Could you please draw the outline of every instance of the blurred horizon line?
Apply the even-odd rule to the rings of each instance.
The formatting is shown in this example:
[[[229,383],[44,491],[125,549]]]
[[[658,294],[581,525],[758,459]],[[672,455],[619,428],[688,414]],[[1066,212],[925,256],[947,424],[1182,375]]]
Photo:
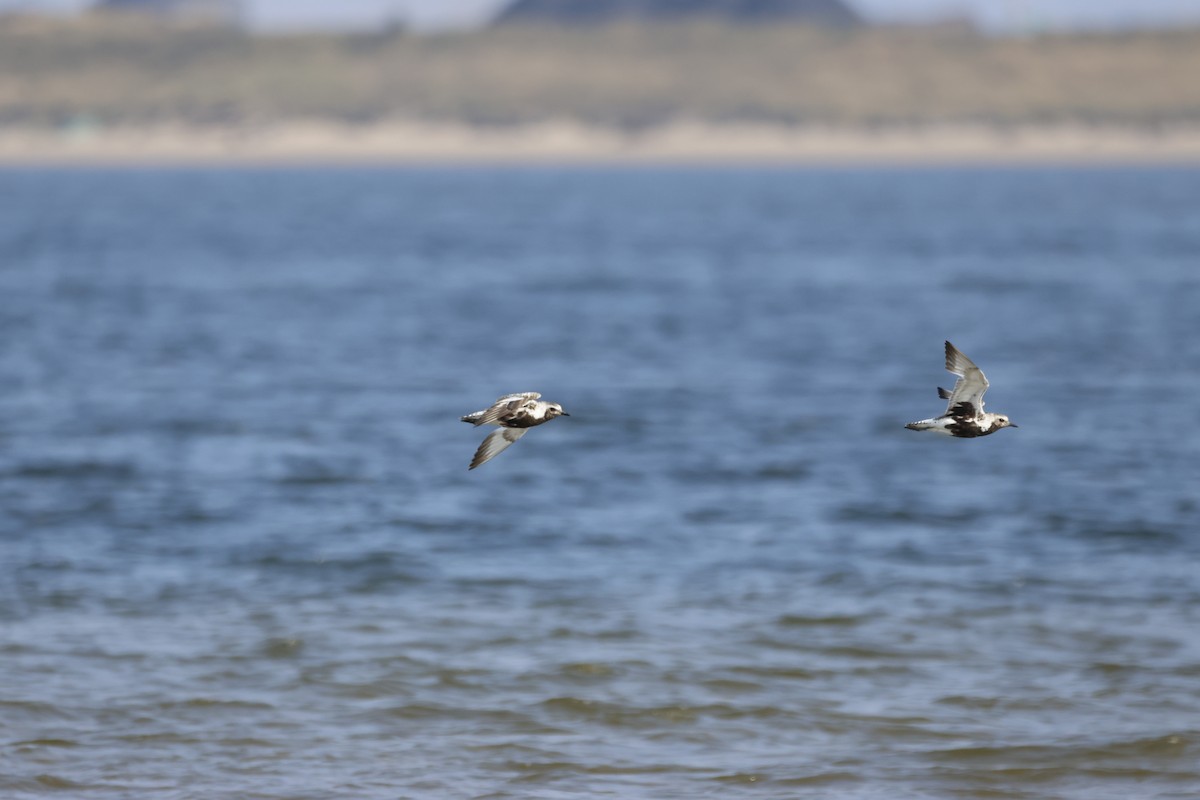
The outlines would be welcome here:
[[[1156,4],[1104,4],[1107,8],[1085,12],[1068,8],[1033,8],[1024,0],[1007,0],[978,7],[967,0],[934,3],[926,8],[904,12],[888,9],[889,0],[850,0],[847,4],[859,13],[866,27],[913,27],[968,26],[984,34],[995,36],[1085,33],[1151,32],[1200,27],[1200,5],[1164,0]],[[474,0],[460,13],[446,13],[448,3],[431,4],[420,0],[370,0],[355,12],[352,4],[341,4],[340,12],[318,7],[324,4],[292,3],[290,14],[273,7],[275,0],[226,0],[225,6],[238,9],[222,22],[255,36],[301,35],[309,33],[373,34],[400,30],[417,35],[479,32],[494,27],[501,13],[513,0]],[[142,16],[164,21],[195,23],[203,21],[203,14],[125,9],[118,11],[100,8],[101,0],[0,0],[0,23],[15,17],[38,17],[63,20],[85,19],[96,14]],[[602,27],[611,23],[545,24],[568,28]],[[708,18],[732,26],[754,25],[750,22]],[[631,18],[615,24],[662,24]],[[707,19],[699,14],[682,24]]]
[[[727,130],[731,125],[770,129],[787,139],[797,131],[841,130],[905,132],[968,126],[993,132],[1002,139],[1018,129],[1140,130],[1152,144],[1160,132],[1200,126],[1200,85],[1187,77],[1200,71],[1200,29],[1140,34],[989,37],[969,28],[860,28],[851,32],[796,25],[658,24],[587,29],[512,25],[436,39],[395,31],[373,37],[333,34],[257,39],[231,28],[175,27],[98,18],[86,23],[0,23],[0,135],[41,130],[75,143],[104,138],[107,132],[172,127],[229,130],[231,141],[282,136],[278,126],[319,122],[343,126],[347,132],[386,130],[394,123],[490,132],[565,122],[550,139],[600,139],[610,149],[609,130],[634,149],[652,133],[688,125]],[[762,146],[779,148],[774,133]]]
[[[1117,126],[1033,125],[1000,128],[984,125],[939,125],[916,128],[891,127],[874,130],[828,127],[790,128],[759,124],[676,123],[634,133],[564,121],[496,128],[399,120],[365,125],[311,119],[256,126],[141,125],[50,130],[0,130],[0,167],[116,167],[463,166],[754,166],[797,167],[1080,166],[1151,166],[1194,167],[1200,164],[1200,124],[1184,124],[1153,130]]]

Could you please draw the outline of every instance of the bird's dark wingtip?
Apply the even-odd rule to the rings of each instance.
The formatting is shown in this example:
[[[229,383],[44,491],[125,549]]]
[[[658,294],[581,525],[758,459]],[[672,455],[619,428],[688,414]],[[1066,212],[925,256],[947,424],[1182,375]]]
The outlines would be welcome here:
[[[954,365],[961,353],[949,340],[945,340],[945,354],[946,370],[951,372],[957,374]]]

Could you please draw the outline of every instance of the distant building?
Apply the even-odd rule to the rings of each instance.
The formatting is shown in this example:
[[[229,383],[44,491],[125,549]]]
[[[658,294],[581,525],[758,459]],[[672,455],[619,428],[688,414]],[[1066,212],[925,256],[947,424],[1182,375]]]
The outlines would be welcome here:
[[[772,22],[791,21],[831,27],[848,27],[861,24],[862,19],[844,0],[516,0],[497,17],[497,24],[525,22],[545,22],[569,25],[601,24],[625,19],[666,21],[693,18],[717,18],[737,22]]]
[[[242,18],[242,0],[99,0],[95,7],[101,11],[108,11],[138,13],[173,19],[203,20],[232,26],[239,24]]]

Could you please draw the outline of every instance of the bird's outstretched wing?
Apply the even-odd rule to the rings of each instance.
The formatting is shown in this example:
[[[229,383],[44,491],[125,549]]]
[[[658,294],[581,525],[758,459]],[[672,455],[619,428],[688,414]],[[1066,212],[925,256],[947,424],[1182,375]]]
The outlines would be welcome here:
[[[494,431],[486,437],[477,450],[471,463],[469,469],[474,469],[490,460],[510,446],[525,434],[528,428],[502,428]]]
[[[485,424],[502,424],[520,415],[523,409],[532,408],[542,394],[535,392],[516,393],[500,397],[490,408],[467,415],[462,417],[462,421],[471,423],[477,426]]]
[[[542,396],[541,393],[535,392],[526,392],[524,393],[514,393],[503,396],[499,398],[495,401],[494,405],[498,405],[518,398],[526,400],[538,400]]]
[[[944,390],[939,389],[939,395],[948,400],[946,415],[950,416],[974,418],[983,413],[983,396],[989,385],[984,373],[975,364],[948,341],[945,343],[946,363],[946,370],[959,376],[952,391],[944,394]]]

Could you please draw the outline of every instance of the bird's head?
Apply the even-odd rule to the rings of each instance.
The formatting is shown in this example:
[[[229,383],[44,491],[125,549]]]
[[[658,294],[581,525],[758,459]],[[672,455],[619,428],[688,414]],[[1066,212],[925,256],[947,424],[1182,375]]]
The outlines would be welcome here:
[[[997,421],[999,428],[1010,427],[1019,428],[1019,426],[1011,422],[1009,418],[1005,415],[997,415]]]
[[[548,405],[546,414],[548,418],[551,418],[559,416],[570,416],[558,403],[552,403]]]

